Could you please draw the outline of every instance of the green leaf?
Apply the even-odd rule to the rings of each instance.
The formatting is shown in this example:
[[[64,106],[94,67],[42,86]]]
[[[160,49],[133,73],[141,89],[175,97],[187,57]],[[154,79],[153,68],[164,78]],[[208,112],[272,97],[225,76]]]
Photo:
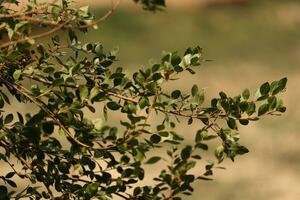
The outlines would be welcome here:
[[[155,64],[153,65],[151,71],[152,69],[152,73],[153,73],[159,70],[160,66],[159,64]]]
[[[8,172],[10,173],[6,174],[5,178],[12,178],[15,174],[15,172]]]
[[[62,78],[58,78],[54,80],[53,80],[52,84],[54,85],[52,86],[59,86],[63,84],[64,83],[64,79]]]
[[[7,124],[11,123],[13,120],[13,113],[12,115],[11,113],[7,115],[4,120],[4,123]]]
[[[85,191],[88,196],[89,197],[92,197],[96,195],[98,191],[99,185],[99,183],[91,183],[86,187]],[[89,199],[91,198],[89,198],[87,198]]]
[[[107,107],[112,110],[118,110],[120,107],[121,106],[117,103],[113,101],[111,101],[107,103]]]
[[[16,81],[19,80],[20,77],[22,72],[20,71],[22,70],[16,70],[13,74],[14,81],[15,79]]]
[[[157,131],[161,131],[165,129],[165,125],[164,124],[160,124],[162,125],[159,125],[156,127]]]
[[[159,135],[162,137],[169,137],[169,132],[165,131],[161,131],[160,133],[159,131]]]
[[[140,108],[143,109],[147,106],[151,105],[150,104],[148,99],[149,98],[143,97],[139,100],[139,104],[138,102]]]
[[[171,95],[172,98],[175,99],[179,98],[181,95],[181,91],[180,90],[176,90],[172,92]]]
[[[286,78],[285,78],[281,79],[282,80],[272,82],[271,87],[271,91],[272,95],[276,95],[277,94],[283,90],[285,89],[288,79]]]
[[[55,71],[54,67],[50,66],[47,67],[43,69],[43,72],[46,73],[50,74],[53,73]]]
[[[234,129],[236,130],[237,128],[236,122],[235,119],[234,119],[230,117],[229,117],[227,121],[227,124],[229,128]]]
[[[240,102],[239,106],[242,112],[243,110],[243,112],[247,111],[248,107],[248,103],[249,102],[244,101]]]
[[[191,92],[192,96],[195,96],[198,92],[198,86],[197,85],[193,85],[192,90],[191,88]]]
[[[98,87],[96,86],[92,88],[90,92],[90,99],[93,100],[100,92]]]
[[[234,152],[235,154],[242,155],[248,153],[249,151],[247,148],[238,144],[233,144],[235,145],[230,146],[230,150]]]
[[[157,144],[155,143],[159,143],[161,141],[161,137],[159,135],[155,134],[153,134],[150,138],[150,140],[151,142]]]
[[[194,146],[197,148],[207,151],[208,149],[208,145],[203,143],[198,143]]]
[[[42,124],[42,128],[44,133],[46,134],[50,134],[53,133],[54,129],[54,123],[49,121],[50,122],[46,122]]]
[[[280,89],[282,90],[285,89],[288,79],[286,77],[284,78],[280,80],[279,80],[278,84]]]
[[[191,155],[192,151],[192,147],[189,145],[185,147],[181,152],[181,158],[184,160],[188,159]]]
[[[156,73],[152,75],[152,79],[153,81],[157,81],[163,77],[161,74],[162,73]]]
[[[268,104],[264,104],[260,106],[258,110],[258,116],[260,116],[268,112],[269,110],[269,105]]]
[[[255,113],[256,109],[256,104],[252,102],[251,101],[248,105],[247,111],[246,111],[249,116],[250,116]]]
[[[151,157],[146,163],[147,164],[154,164],[161,160],[161,157],[157,156],[153,156],[155,157]]]
[[[195,142],[198,143],[202,141],[202,133],[201,135],[202,130],[198,130],[196,133],[195,138]]]
[[[15,188],[17,187],[16,183],[14,181],[10,180],[6,180],[7,183],[11,186]]]
[[[248,100],[250,96],[250,92],[249,89],[245,89],[242,94],[242,96],[244,100]]]
[[[86,85],[83,85],[79,86],[79,91],[80,99],[83,100],[88,98],[89,94],[89,90],[87,86]]]
[[[171,60],[171,64],[174,66],[179,65],[181,61],[181,60],[180,56],[179,56],[175,54],[173,54]]]
[[[224,147],[225,146],[222,145],[218,146],[215,150],[215,155],[219,162],[221,162],[223,160],[224,156]]]
[[[0,185],[0,199],[7,200],[9,200],[8,191],[6,187],[7,186]]]
[[[270,89],[270,85],[267,81],[266,83],[262,84],[260,88],[260,92],[262,96],[267,95],[269,93]]]
[[[248,125],[249,124],[249,120],[247,119],[239,119],[240,124],[244,125]]]
[[[222,91],[220,92],[219,93],[219,94],[221,98],[222,99],[226,99],[227,97],[226,93]]]
[[[203,104],[205,99],[204,93],[203,90],[199,90],[201,91],[198,91],[194,98],[195,98],[195,104],[196,102],[199,106]]]
[[[183,71],[184,70],[181,66],[178,65],[174,66],[174,68],[175,72],[179,72],[178,73]]]
[[[268,103],[270,107],[271,111],[272,110],[276,107],[277,103],[277,98],[274,96],[272,96],[268,98]]]
[[[286,111],[286,107],[283,106],[281,107],[276,108],[276,111],[283,113]]]
[[[97,44],[94,50],[95,50],[95,52],[98,56],[102,56],[103,54],[103,46],[101,44]]]
[[[276,107],[276,111],[283,113],[286,111],[286,107],[284,106],[283,105],[283,101],[281,100],[280,99],[277,103]]]
[[[68,174],[69,172],[69,168],[70,168],[69,164],[65,162],[60,162],[62,163],[59,163],[58,167],[59,171],[65,174]]]

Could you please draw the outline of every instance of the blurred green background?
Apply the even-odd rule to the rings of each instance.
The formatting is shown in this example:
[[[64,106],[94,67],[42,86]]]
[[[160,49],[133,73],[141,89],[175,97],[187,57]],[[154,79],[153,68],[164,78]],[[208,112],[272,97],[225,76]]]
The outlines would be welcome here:
[[[195,184],[195,192],[193,196],[184,199],[233,200],[293,200],[300,199],[300,154],[299,115],[300,55],[300,0],[250,0],[246,3],[221,3],[217,0],[213,3],[206,4],[205,0],[167,1],[168,7],[164,12],[151,13],[143,11],[137,6],[123,2],[116,12],[96,30],[82,36],[84,41],[99,41],[108,49],[116,47],[120,48],[118,65],[122,66],[130,72],[148,63],[151,58],[158,61],[163,50],[183,52],[186,47],[199,45],[205,49],[205,57],[214,60],[199,68],[196,75],[185,75],[182,79],[169,87],[172,88],[189,89],[194,82],[203,87],[207,87],[207,98],[215,97],[221,89],[232,95],[239,94],[246,87],[255,90],[261,83],[278,79],[287,76],[289,80],[288,89],[282,96],[288,108],[283,117],[270,117],[263,119],[257,123],[253,123],[248,127],[240,127],[241,141],[250,148],[250,153],[237,159],[235,163],[229,162],[224,163],[226,170],[217,170],[214,176],[215,180],[211,182],[199,182]],[[178,129],[184,136],[193,140],[193,134],[198,127],[196,123],[189,129],[184,125]],[[100,16],[106,12],[107,7],[95,2],[90,1],[94,11]],[[156,172],[151,168],[146,181],[150,181],[151,177]]]

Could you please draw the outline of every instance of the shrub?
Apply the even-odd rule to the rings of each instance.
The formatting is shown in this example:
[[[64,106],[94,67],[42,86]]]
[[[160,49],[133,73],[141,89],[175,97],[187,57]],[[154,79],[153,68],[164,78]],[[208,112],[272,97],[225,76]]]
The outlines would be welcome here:
[[[279,115],[287,110],[277,95],[286,88],[287,79],[262,84],[252,96],[247,88],[239,95],[231,97],[221,91],[217,97],[205,102],[204,90],[194,84],[188,93],[180,90],[166,91],[162,84],[178,79],[184,73],[195,74],[198,66],[206,62],[201,47],[188,48],[183,55],[173,52],[164,53],[160,62],[138,70],[131,76],[126,73],[123,68],[114,65],[117,59],[115,50],[108,51],[99,43],[81,43],[76,36],[81,32],[85,33],[91,28],[95,28],[111,15],[117,4],[103,17],[96,19],[87,7],[76,8],[70,0],[55,1],[46,3],[30,0],[22,7],[8,5],[19,5],[19,0],[9,0],[1,4],[0,25],[3,37],[0,47],[0,162],[9,166],[9,171],[2,171],[0,191],[0,199],[19,199],[23,198],[38,199],[109,199],[113,198],[130,199],[168,199],[179,200],[184,195],[191,195],[193,191],[192,182],[210,180],[214,169],[226,158],[234,160],[236,156],[247,153],[248,149],[239,143],[238,124],[244,125],[268,115]],[[190,125],[197,122],[202,127],[193,134],[194,142],[188,145],[183,142],[185,134],[176,133],[176,126],[185,120]],[[213,147],[216,161],[209,161],[196,173],[192,172],[203,152],[208,150],[207,140],[217,140],[220,146]],[[157,177],[153,177],[153,185],[144,185],[145,165],[161,165],[161,170]],[[147,10],[154,11],[162,9],[165,5],[164,0],[134,0]],[[21,104],[36,108],[26,114],[18,111],[8,112],[7,107],[13,97]],[[119,125],[115,126],[108,119],[112,113],[119,114],[122,118]],[[161,147],[167,154],[150,156],[153,151]],[[156,115],[161,122],[149,122],[149,115]],[[97,112],[99,118],[88,117],[89,112]],[[66,34],[68,39],[63,39]]]

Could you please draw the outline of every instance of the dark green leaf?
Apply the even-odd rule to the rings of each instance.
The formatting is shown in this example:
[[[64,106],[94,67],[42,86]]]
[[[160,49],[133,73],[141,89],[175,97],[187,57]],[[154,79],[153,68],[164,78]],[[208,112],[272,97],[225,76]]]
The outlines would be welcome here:
[[[17,187],[16,183],[14,181],[10,180],[6,180],[7,183],[11,186],[15,188]]]
[[[160,158],[162,157],[155,156],[153,157],[152,157],[148,160],[147,160],[146,164],[154,164],[162,159]]]
[[[88,98],[89,94],[89,90],[87,86],[83,85],[82,85],[80,86],[79,87],[79,91],[80,99],[83,100],[87,98]]]
[[[270,89],[270,85],[267,81],[266,83],[262,84],[260,88],[260,92],[262,96],[267,95],[269,93]]]
[[[250,92],[249,89],[245,89],[242,94],[242,97],[245,99],[243,100],[248,100],[250,96]]]
[[[15,172],[8,172],[10,173],[6,174],[5,178],[12,178],[15,174]]]
[[[258,110],[258,116],[260,116],[268,112],[269,110],[269,105],[268,104],[264,104],[260,106]]]
[[[227,121],[228,127],[232,129],[235,129],[236,131],[237,127],[235,119],[229,117]]]
[[[4,120],[4,123],[7,124],[11,123],[13,120],[13,113],[12,115],[11,113],[7,115]]]
[[[185,147],[181,152],[181,158],[184,160],[188,159],[191,155],[192,151],[192,147],[188,145],[188,146]]]
[[[219,94],[222,99],[226,99],[227,97],[227,96],[224,92],[220,91],[222,92],[219,92]]]
[[[145,107],[150,105],[148,98],[144,97],[142,97],[139,101],[139,107],[142,109],[146,108]]]
[[[153,143],[159,143],[161,141],[161,137],[159,135],[155,134],[154,134],[150,137],[150,141]]]
[[[112,110],[118,110],[120,107],[121,106],[117,103],[113,101],[107,103],[107,107]]]
[[[3,200],[1,199],[5,200],[9,200],[8,193],[6,186],[0,185],[0,199]]]
[[[203,143],[198,143],[194,146],[197,148],[207,151],[208,149],[208,145]]]
[[[172,98],[175,99],[179,98],[181,95],[181,91],[180,90],[176,90],[172,92],[171,95]]]
[[[179,56],[175,54],[173,56],[172,54],[171,63],[174,67],[175,66],[180,64],[181,60],[180,56]]]
[[[249,124],[249,120],[247,119],[239,119],[240,124],[244,125],[248,125]]]
[[[198,92],[198,86],[197,85],[193,85],[192,90],[191,88],[191,92],[192,96],[195,96]]]
[[[50,121],[48,122],[46,122],[42,124],[42,128],[45,134],[49,134],[53,133],[54,129],[54,123]]]

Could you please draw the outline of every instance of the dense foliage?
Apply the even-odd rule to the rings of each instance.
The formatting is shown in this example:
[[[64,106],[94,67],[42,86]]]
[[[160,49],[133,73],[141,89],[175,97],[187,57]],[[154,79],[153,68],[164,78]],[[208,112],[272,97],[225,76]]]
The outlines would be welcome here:
[[[205,102],[204,89],[194,84],[188,92],[178,90],[166,91],[163,86],[166,82],[171,82],[180,78],[183,73],[195,74],[198,66],[206,62],[201,47],[188,48],[183,55],[173,52],[165,52],[160,61],[138,70],[131,77],[123,68],[114,66],[117,59],[116,50],[107,51],[100,43],[81,43],[76,35],[80,32],[86,33],[89,28],[97,28],[97,24],[101,23],[113,12],[117,4],[101,18],[96,19],[86,6],[78,8],[68,0],[54,1],[50,3],[41,3],[36,0],[29,0],[20,9],[18,0],[9,0],[0,4],[0,27],[2,35],[0,55],[0,160],[2,166],[8,166],[10,170],[1,170],[0,199],[93,199],[169,199],[179,200],[185,195],[191,195],[193,191],[192,183],[198,180],[210,180],[214,169],[226,158],[234,160],[236,156],[247,153],[248,149],[239,143],[239,136],[237,132],[239,124],[246,125],[267,115],[279,115],[287,110],[277,95],[286,89],[287,78],[262,84],[254,94],[247,89],[233,98],[221,91],[217,97]],[[184,121],[189,125],[193,123],[199,124],[199,129],[194,134],[188,133],[195,138],[193,144],[183,142],[185,134],[176,133],[176,126]],[[214,151],[216,162],[209,161],[203,166],[197,164],[203,152],[209,149],[207,140],[215,140],[220,145],[211,147]],[[145,165],[159,165],[161,170],[151,186],[144,183]],[[165,6],[164,0],[134,0],[147,10],[154,11]],[[8,105],[14,97],[18,103],[34,108],[26,114],[16,110],[8,111]],[[115,113],[121,117],[120,123],[116,126],[117,121],[109,121]],[[160,148],[166,153],[153,156],[153,151]],[[148,118],[156,115],[158,120],[151,122]],[[97,114],[97,118],[88,117],[90,112]]]

